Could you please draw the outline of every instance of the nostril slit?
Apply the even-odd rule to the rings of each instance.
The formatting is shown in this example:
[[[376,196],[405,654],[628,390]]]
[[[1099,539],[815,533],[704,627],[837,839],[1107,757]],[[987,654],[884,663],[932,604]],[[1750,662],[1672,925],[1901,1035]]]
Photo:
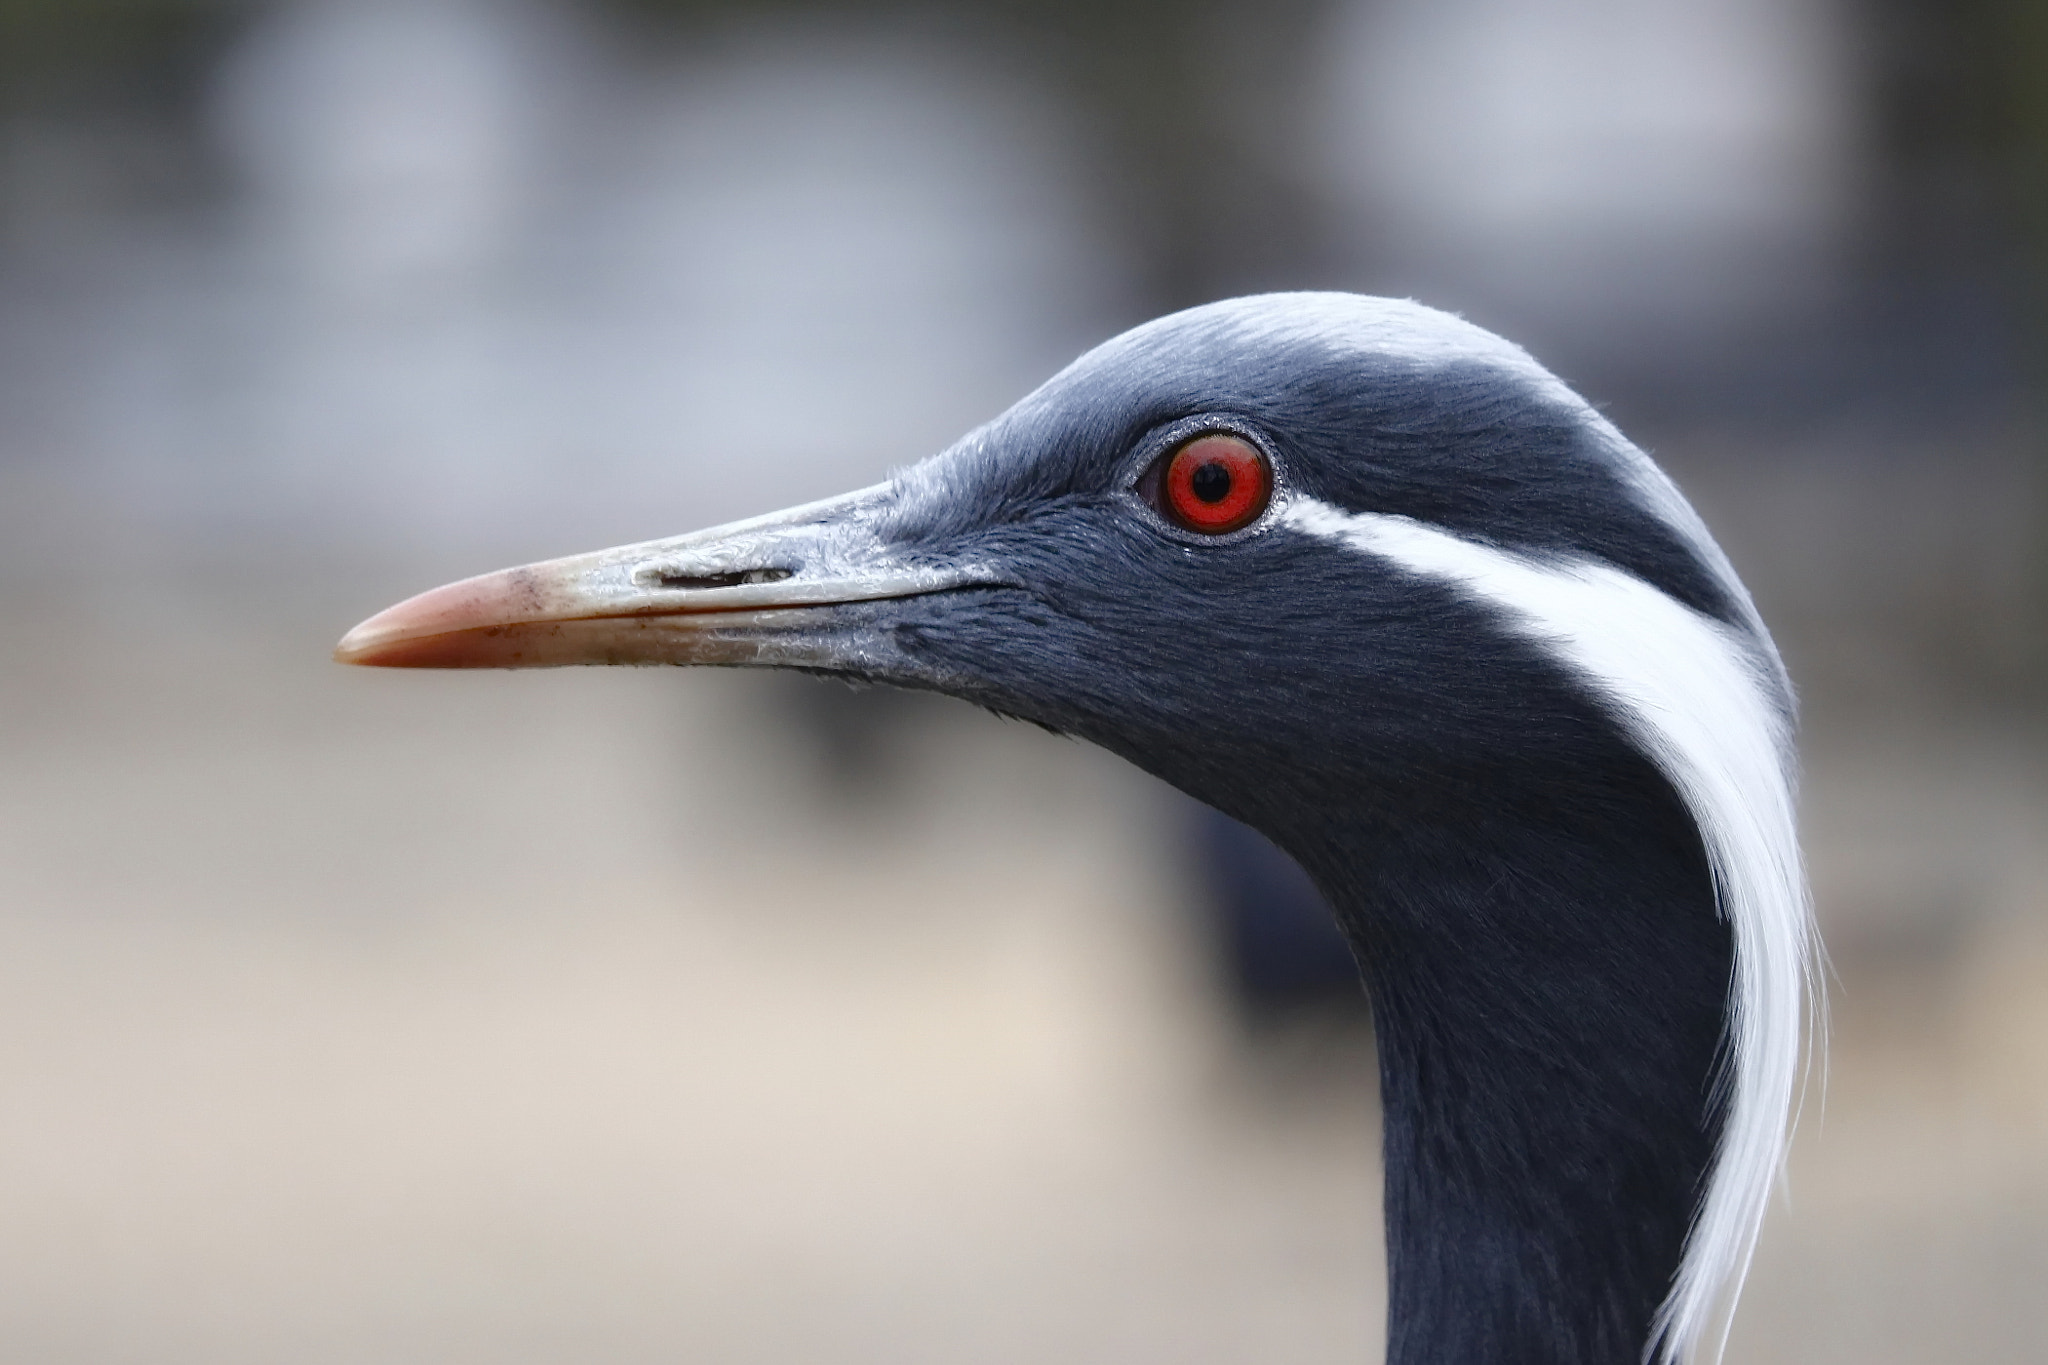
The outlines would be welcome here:
[[[793,571],[787,568],[769,567],[708,574],[693,574],[657,569],[646,570],[639,576],[645,585],[667,590],[698,590],[733,587],[777,582],[793,577]]]

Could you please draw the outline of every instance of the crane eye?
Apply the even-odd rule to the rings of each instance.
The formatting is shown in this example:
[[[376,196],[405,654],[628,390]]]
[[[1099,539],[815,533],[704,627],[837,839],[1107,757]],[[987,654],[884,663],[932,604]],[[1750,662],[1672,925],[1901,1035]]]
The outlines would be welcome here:
[[[1264,455],[1247,440],[1232,434],[1212,432],[1195,437],[1165,455],[1141,484],[1141,490],[1166,519],[1190,531],[1219,536],[1248,526],[1264,512],[1272,495],[1273,473]]]

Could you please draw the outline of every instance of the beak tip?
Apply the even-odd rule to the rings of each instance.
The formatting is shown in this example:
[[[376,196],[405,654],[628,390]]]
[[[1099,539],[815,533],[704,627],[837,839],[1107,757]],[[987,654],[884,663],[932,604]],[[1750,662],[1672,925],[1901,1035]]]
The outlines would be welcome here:
[[[389,632],[381,629],[372,629],[378,619],[373,617],[350,630],[335,645],[332,652],[333,661],[341,664],[374,666],[380,663],[380,646],[389,643]]]
[[[435,640],[465,636],[482,627],[499,626],[517,621],[524,603],[514,600],[510,587],[518,571],[506,571],[435,588],[380,611],[351,628],[336,644],[332,658],[342,664],[382,667],[420,666],[421,649]]]

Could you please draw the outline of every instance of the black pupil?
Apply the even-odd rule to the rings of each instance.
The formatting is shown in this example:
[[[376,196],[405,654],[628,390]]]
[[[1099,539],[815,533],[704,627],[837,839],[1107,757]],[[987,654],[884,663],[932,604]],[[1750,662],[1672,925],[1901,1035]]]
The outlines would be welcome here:
[[[1230,494],[1233,476],[1224,464],[1217,462],[1201,464],[1191,475],[1190,488],[1196,498],[1207,504],[1219,503]]]

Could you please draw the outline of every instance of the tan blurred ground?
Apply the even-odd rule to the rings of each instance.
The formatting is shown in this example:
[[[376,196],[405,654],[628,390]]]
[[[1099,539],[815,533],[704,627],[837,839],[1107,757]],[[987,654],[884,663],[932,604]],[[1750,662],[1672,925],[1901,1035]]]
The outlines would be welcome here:
[[[812,796],[803,758],[768,729],[760,678],[592,672],[462,678],[345,672],[324,660],[334,621],[255,621],[157,582],[126,605],[64,593],[9,595],[0,869],[0,1357],[34,1361],[1355,1359],[1376,1318],[1377,1225],[1369,1051],[1362,1039],[1307,1030],[1249,1066],[1206,1002],[1152,839],[1161,803],[1145,783],[1089,751],[948,706],[912,730],[903,801],[837,816]]]
[[[653,672],[448,676],[345,672],[324,660],[332,636],[384,590],[374,578],[252,588],[143,561],[93,582],[17,575],[0,609],[0,1359],[40,1362],[1015,1361],[1361,1361],[1378,1352],[1381,1265],[1370,1039],[1331,1019],[1245,1036],[1217,1000],[1161,835],[1173,807],[1146,780],[1089,750],[936,701],[903,718],[894,793],[836,808],[778,718],[779,679]],[[1809,820],[1818,882],[1840,932],[1835,1042],[1825,1114],[1809,1112],[1794,1164],[1794,1196],[1767,1235],[1731,1362],[2034,1361],[2048,1322],[2048,940],[2040,933],[2047,792],[2037,735],[1969,724],[1878,732],[1815,716]]]

